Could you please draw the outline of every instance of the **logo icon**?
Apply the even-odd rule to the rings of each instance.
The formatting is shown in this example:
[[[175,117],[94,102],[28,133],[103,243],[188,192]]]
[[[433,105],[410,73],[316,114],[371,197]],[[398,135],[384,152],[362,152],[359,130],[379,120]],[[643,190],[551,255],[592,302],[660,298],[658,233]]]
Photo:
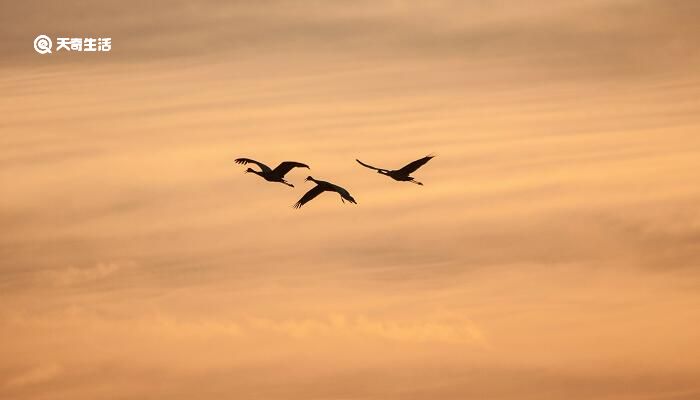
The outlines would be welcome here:
[[[35,38],[34,43],[34,48],[36,52],[40,54],[44,54],[51,53],[52,43],[51,39],[45,35],[40,35]]]

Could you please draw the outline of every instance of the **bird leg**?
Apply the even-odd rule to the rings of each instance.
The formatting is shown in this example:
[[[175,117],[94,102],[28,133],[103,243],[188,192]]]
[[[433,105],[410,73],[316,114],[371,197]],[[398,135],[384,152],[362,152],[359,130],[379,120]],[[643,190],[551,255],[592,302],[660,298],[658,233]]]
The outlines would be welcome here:
[[[413,180],[408,181],[415,184],[420,185],[421,185],[422,187],[423,183],[416,181],[412,179]]]
[[[288,181],[283,180],[280,182],[288,186],[293,187],[294,187],[294,185],[287,182]]]

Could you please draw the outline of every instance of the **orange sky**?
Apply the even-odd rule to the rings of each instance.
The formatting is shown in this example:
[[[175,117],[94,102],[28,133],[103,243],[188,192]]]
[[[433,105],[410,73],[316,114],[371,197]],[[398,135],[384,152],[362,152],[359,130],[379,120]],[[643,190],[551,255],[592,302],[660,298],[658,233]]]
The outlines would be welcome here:
[[[0,398],[17,399],[458,399],[687,400],[700,398],[700,185],[700,52],[700,6],[694,1],[492,1],[228,2],[84,2],[72,0],[59,3],[15,2],[0,9],[0,227]],[[322,195],[298,211],[291,207],[313,184],[303,182],[308,171],[295,169],[287,177],[297,188],[265,182],[232,161],[241,155],[272,164],[288,159],[309,163],[312,176],[345,186],[360,204],[341,204],[337,195]],[[37,55],[31,47],[35,35],[113,37],[111,53]],[[394,168],[430,153],[438,156],[415,174],[426,186],[395,182],[358,166],[353,159]]]

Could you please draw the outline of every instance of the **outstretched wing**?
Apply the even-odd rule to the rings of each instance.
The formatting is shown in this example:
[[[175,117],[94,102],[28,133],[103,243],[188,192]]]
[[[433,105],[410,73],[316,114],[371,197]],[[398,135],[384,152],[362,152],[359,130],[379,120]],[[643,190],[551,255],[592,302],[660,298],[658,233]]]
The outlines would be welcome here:
[[[305,164],[293,161],[284,161],[277,166],[272,172],[280,177],[284,177],[289,171],[296,167],[309,169],[309,166]]]
[[[335,185],[334,184],[334,188],[337,193],[344,199],[354,204],[358,204],[355,200],[347,190],[339,186]]]
[[[367,168],[375,170],[380,171],[388,172],[388,170],[375,167],[372,166],[364,163],[362,162],[358,159],[355,160],[361,165]]]
[[[266,172],[270,172],[271,170],[268,166],[260,162],[247,158],[238,158],[234,160],[236,161],[235,162],[239,164],[244,164],[252,163],[258,165],[261,169],[261,170]]]
[[[313,199],[326,190],[326,189],[322,188],[321,186],[317,185],[302,196],[302,197],[298,202],[294,204],[293,208],[299,208],[301,207],[308,202]]]
[[[418,169],[429,161],[434,157],[433,155],[429,155],[418,160],[412,162],[401,168],[398,172],[404,175],[410,175],[410,174]]]

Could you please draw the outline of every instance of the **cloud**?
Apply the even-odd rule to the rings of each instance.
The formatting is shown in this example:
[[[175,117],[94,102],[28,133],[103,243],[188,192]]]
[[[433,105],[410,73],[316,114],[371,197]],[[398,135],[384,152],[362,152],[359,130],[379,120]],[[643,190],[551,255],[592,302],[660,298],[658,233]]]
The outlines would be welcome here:
[[[0,204],[0,398],[110,398],[482,398],[492,400],[540,398],[662,398],[697,394],[698,356],[699,243],[700,157],[699,81],[697,75],[698,1],[552,1],[323,2],[319,1],[213,2],[104,2],[88,7],[71,0],[39,10],[30,2],[15,2],[2,9],[3,56],[0,62],[0,131],[0,182],[7,183]],[[360,204],[353,208],[326,194],[301,211],[290,207],[309,187],[300,171],[288,175],[295,189],[267,183],[231,163],[241,155],[273,164],[289,158],[311,164],[312,175],[347,187]],[[76,55],[47,59],[32,53],[30,39],[39,32],[113,36],[114,52],[101,58]],[[354,158],[384,166],[398,166],[433,151],[439,155],[416,174],[425,186],[402,184],[360,168]]]
[[[251,328],[265,332],[280,333],[296,338],[304,338],[309,339],[327,337],[363,337],[377,338],[391,341],[421,343],[460,343],[476,345],[482,345],[485,341],[483,332],[470,321],[459,321],[450,323],[434,321],[395,321],[369,318],[363,315],[351,317],[341,314],[335,314],[325,319],[277,320],[262,318],[251,319],[249,323]]]
[[[62,269],[42,271],[37,274],[40,281],[43,281],[55,286],[69,286],[95,282],[106,278],[118,273],[126,265],[128,266],[133,264],[125,263],[107,262],[109,263],[98,263],[92,267],[84,268],[70,267]]]
[[[693,18],[697,5],[691,1],[660,2],[651,0],[632,2],[621,0],[565,2],[556,5],[543,1],[528,2],[527,8],[521,2],[509,0],[485,3],[444,1],[410,5],[393,1],[347,3],[273,1],[257,4],[214,2],[199,4],[178,1],[143,3],[126,9],[114,3],[105,3],[93,8],[89,18],[82,18],[71,11],[82,6],[80,1],[70,1],[58,6],[49,5],[41,14],[25,3],[16,3],[3,14],[6,43],[3,65],[36,63],[36,58],[25,45],[26,39],[40,32],[56,35],[111,35],[115,48],[109,56],[91,58],[90,63],[118,63],[155,60],[198,58],[226,58],[247,59],[264,55],[291,54],[301,60],[331,54],[373,58],[380,57],[439,59],[449,58],[499,64],[516,63],[522,71],[534,67],[551,76],[557,74],[584,76],[628,75],[668,69],[690,70],[700,60],[693,53],[693,44],[700,34]],[[86,58],[57,54],[53,61],[74,64]]]
[[[58,377],[62,373],[63,369],[60,365],[54,364],[47,364],[34,367],[20,374],[10,378],[5,382],[5,386],[9,389],[13,389],[40,384],[50,381]]]

